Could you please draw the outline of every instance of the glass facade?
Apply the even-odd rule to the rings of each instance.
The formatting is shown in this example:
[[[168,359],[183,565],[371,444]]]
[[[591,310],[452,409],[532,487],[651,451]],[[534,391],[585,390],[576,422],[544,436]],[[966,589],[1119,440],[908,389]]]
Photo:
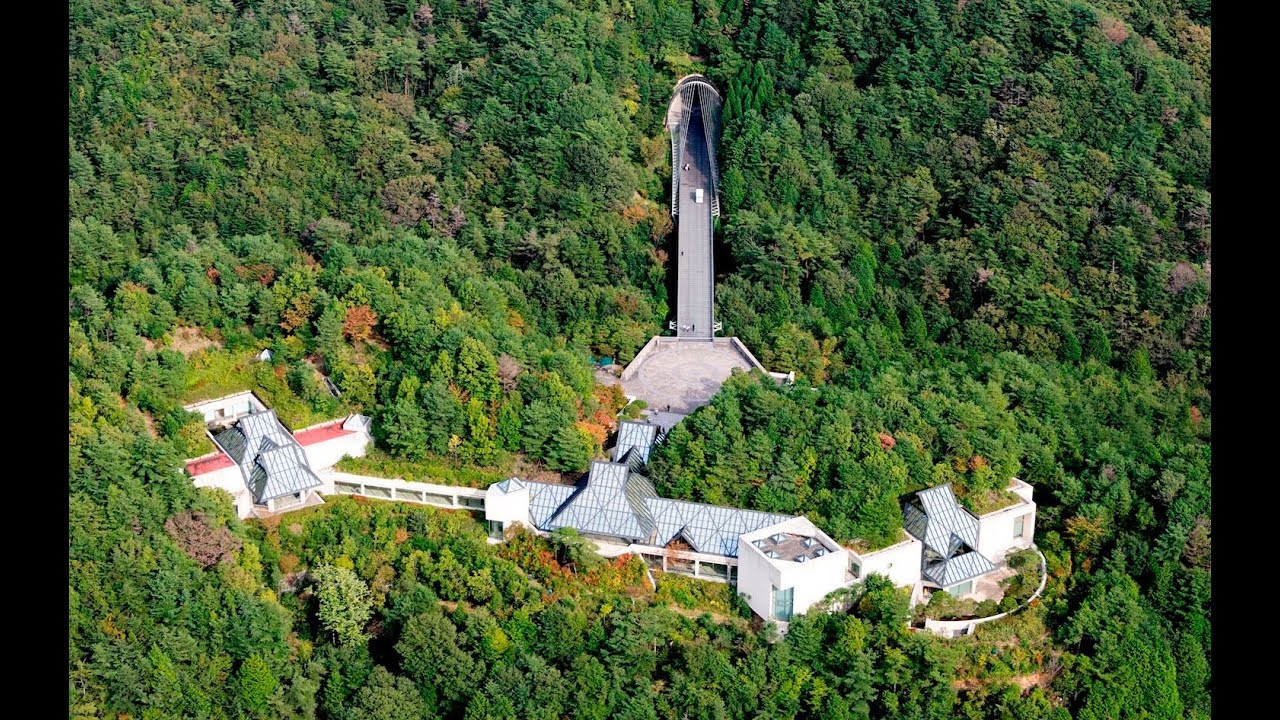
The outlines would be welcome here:
[[[973,581],[969,580],[946,589],[948,590],[946,591],[954,597],[959,597],[971,593],[973,589]]]
[[[773,586],[773,618],[782,621],[790,621],[793,611],[793,604],[794,588],[788,588],[783,591]]]
[[[1024,515],[1016,518],[1014,522],[1014,530],[1013,535],[1016,539],[1022,537],[1024,533],[1026,516]]]

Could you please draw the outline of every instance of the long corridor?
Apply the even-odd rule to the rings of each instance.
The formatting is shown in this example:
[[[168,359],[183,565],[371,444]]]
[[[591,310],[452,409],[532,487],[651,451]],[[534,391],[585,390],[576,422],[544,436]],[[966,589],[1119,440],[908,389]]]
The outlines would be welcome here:
[[[678,255],[676,259],[678,278],[677,301],[677,336],[682,339],[711,339],[713,335],[713,309],[714,275],[712,236],[713,232],[712,217],[713,190],[710,180],[712,170],[700,104],[694,104],[689,122],[682,132],[680,156],[687,167],[673,168],[673,172],[680,172],[679,197],[672,200],[678,203]],[[702,203],[695,200],[698,189],[703,193]]]

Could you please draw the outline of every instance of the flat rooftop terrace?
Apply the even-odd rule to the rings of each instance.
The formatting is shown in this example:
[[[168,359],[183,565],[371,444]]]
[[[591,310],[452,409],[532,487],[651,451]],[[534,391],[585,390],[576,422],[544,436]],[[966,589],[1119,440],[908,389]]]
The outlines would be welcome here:
[[[803,562],[823,556],[830,552],[818,538],[786,532],[782,532],[753,541],[753,545],[759,549],[769,558],[781,561],[790,561]]]

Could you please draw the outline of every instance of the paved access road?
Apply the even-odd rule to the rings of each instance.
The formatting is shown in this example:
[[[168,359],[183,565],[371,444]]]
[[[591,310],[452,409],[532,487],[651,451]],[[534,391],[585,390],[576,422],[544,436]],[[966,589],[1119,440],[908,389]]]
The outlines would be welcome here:
[[[673,168],[673,172],[680,172],[680,197],[672,200],[678,203],[678,255],[676,259],[678,277],[677,300],[677,336],[683,339],[711,339],[713,335],[713,291],[714,279],[712,233],[711,160],[704,133],[700,105],[695,105],[682,143],[681,156],[690,169]],[[703,189],[703,203],[697,203],[694,196],[697,188]]]

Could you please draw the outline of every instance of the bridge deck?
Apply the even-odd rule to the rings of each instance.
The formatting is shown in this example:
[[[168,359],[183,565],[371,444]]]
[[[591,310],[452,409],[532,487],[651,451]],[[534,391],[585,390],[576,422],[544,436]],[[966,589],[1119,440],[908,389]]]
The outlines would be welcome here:
[[[689,169],[678,167],[672,170],[680,173],[679,196],[672,201],[678,203],[678,255],[676,259],[678,278],[677,301],[677,336],[683,339],[711,339],[713,335],[713,292],[714,278],[712,236],[711,158],[702,125],[701,109],[695,106],[687,130],[683,134],[681,157]],[[703,189],[703,203],[695,202],[695,190]]]

